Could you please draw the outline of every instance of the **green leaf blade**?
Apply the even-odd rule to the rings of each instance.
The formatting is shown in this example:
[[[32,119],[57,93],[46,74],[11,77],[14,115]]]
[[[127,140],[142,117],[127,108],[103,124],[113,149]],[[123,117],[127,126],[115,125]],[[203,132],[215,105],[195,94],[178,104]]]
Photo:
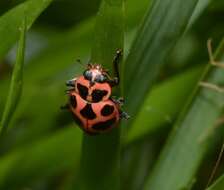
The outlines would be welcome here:
[[[81,174],[80,189],[87,190],[95,190],[104,189],[113,190],[120,189],[120,130],[118,127],[107,133],[95,136],[90,136],[84,133],[83,142],[82,152],[81,169]],[[110,0],[102,0],[100,8],[96,20],[95,29],[93,39],[92,54],[91,59],[92,63],[97,63],[102,65],[105,69],[109,69],[111,76],[113,76],[113,64],[112,62],[115,55],[117,49],[123,49],[124,39],[124,25],[123,21],[124,19],[123,0],[118,0],[114,1]]]
[[[146,17],[140,28],[135,41],[131,49],[125,65],[124,76],[124,96],[126,100],[127,106],[126,105],[127,110],[132,117],[137,113],[139,109],[142,104],[144,99],[152,85],[158,75],[159,71],[164,64],[165,60],[169,55],[172,49],[181,36],[184,32],[190,19],[198,0],[191,0],[184,3],[180,0],[168,0],[162,1],[154,1],[154,3],[151,10],[148,10]]]
[[[2,118],[1,122],[0,131],[1,135],[6,130],[10,120],[16,108],[18,103],[21,96],[23,80],[23,68],[24,62],[25,42],[26,24],[26,20],[24,20],[21,27],[19,28],[20,32],[20,37],[18,45],[17,53],[16,62],[14,66],[11,82],[8,96]]]

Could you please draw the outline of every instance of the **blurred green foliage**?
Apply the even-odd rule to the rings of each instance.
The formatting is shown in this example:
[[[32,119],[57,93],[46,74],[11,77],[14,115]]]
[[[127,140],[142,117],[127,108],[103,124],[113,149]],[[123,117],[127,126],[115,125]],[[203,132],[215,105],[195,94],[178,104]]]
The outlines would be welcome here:
[[[224,33],[223,18],[224,5],[222,0],[213,1],[205,0],[190,0],[185,3],[180,0],[125,0],[123,5],[121,0],[114,1],[110,0],[75,1],[71,0],[9,0],[0,2],[0,114],[3,115],[13,71],[17,50],[15,46],[20,37],[18,29],[23,19],[27,17],[26,53],[23,74],[23,90],[14,114],[9,116],[8,131],[0,140],[0,189],[65,190],[77,189],[80,183],[80,176],[88,174],[95,175],[90,183],[89,178],[81,180],[82,184],[108,185],[108,189],[124,189],[137,190],[142,189],[165,190],[204,189],[207,183],[222,143],[224,129],[222,127],[214,128],[215,123],[222,113],[223,107],[223,94],[219,94],[209,89],[200,89],[195,91],[205,69],[208,73],[203,80],[223,85],[223,71],[210,66],[206,68],[208,57],[206,46],[207,39],[212,37],[214,50],[220,43]],[[84,67],[76,63],[75,59],[81,59],[85,65],[90,60],[95,60],[112,71],[112,53],[118,46],[124,46],[124,60],[121,67],[122,81],[121,92],[127,100],[124,107],[131,116],[130,121],[123,121],[121,127],[121,137],[118,133],[99,136],[89,140],[75,124],[69,113],[60,110],[60,106],[68,100],[65,94],[65,81],[82,73]],[[223,176],[210,189],[224,189],[223,182]],[[224,170],[223,162],[221,163],[214,178],[221,176]],[[221,46],[218,57],[222,58],[224,53]],[[109,184],[119,179],[118,185],[113,186]],[[96,149],[103,143],[104,149]],[[112,156],[104,157],[105,151]],[[117,162],[120,167],[111,164]],[[79,165],[86,162],[85,167]],[[100,182],[101,174],[104,180]],[[108,4],[102,6],[103,2]]]

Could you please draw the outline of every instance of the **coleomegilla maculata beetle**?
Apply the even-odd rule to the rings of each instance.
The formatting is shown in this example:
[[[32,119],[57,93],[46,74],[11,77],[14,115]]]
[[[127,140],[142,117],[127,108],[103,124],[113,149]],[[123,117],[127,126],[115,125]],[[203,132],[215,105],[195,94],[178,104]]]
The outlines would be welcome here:
[[[122,111],[121,107],[123,103],[123,99],[121,98],[116,99],[111,96],[111,91],[112,87],[119,84],[119,80],[118,63],[121,56],[121,52],[122,51],[118,50],[115,57],[113,62],[115,67],[115,71],[117,76],[113,79],[109,76],[108,71],[104,70],[99,64],[94,65],[88,64],[87,70],[84,71],[83,75],[68,81],[66,85],[73,88],[66,90],[69,97],[69,102],[64,108],[69,109],[80,126],[86,133],[91,134],[96,134],[103,133],[111,129],[116,126],[121,118],[129,118],[128,114]]]

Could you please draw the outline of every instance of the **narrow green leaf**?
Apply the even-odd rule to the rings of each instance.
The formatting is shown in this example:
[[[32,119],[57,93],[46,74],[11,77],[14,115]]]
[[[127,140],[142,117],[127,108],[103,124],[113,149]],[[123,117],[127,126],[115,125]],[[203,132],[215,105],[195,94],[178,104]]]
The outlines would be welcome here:
[[[187,98],[194,89],[195,85],[199,78],[203,68],[202,66],[198,67],[194,67],[194,68],[177,75],[156,86],[147,96],[142,107],[141,106],[140,112],[136,116],[132,126],[129,131],[126,139],[127,143],[129,143],[140,138],[141,138],[159,128],[163,125],[170,123],[175,119],[175,117],[181,109],[183,105]]]
[[[224,188],[224,175],[223,175],[220,177],[208,188],[205,190],[223,190]]]
[[[198,168],[210,142],[215,123],[224,108],[223,95],[214,90],[198,86],[193,97],[180,117],[175,126],[164,148],[152,173],[149,177],[145,185],[145,189],[162,190],[177,190],[186,188],[193,178]],[[221,84],[224,80],[223,70],[219,68],[212,68],[210,64],[206,69],[206,71],[203,80],[215,84]],[[220,58],[224,48],[224,40],[218,52],[218,58]],[[221,60],[224,60],[223,55]]]
[[[110,132],[106,134],[95,136],[84,135],[82,151],[81,173],[81,190],[98,190],[100,189],[115,190],[120,188],[119,180],[120,180],[119,162],[120,150],[120,132],[119,128],[116,128]],[[123,0],[102,0],[101,4],[100,9],[97,16],[96,21],[92,51],[92,62],[102,64],[106,69],[110,69],[111,72],[113,67],[112,61],[117,49],[123,49],[124,38],[123,15]]]
[[[25,43],[26,23],[26,21],[24,20],[20,28],[18,28],[20,31],[20,38],[19,40],[17,53],[16,62],[14,66],[11,82],[9,92],[6,103],[1,122],[0,129],[0,133],[2,134],[6,130],[16,108],[18,103],[21,96],[23,80],[23,71],[24,59]]]
[[[183,3],[183,0],[158,0],[153,3],[151,10],[149,9],[143,22],[141,26],[131,49],[125,65],[124,76],[124,96],[126,100],[127,110],[133,119],[136,114],[143,103],[142,99],[143,100],[146,96],[149,90],[152,86],[158,74],[160,69],[164,63],[166,58],[170,55],[171,50],[184,32],[190,19],[198,0],[189,0]],[[132,118],[129,122],[132,122]]]
[[[5,54],[16,41],[19,37],[19,34],[17,29],[19,28],[21,23],[24,19],[26,14],[26,17],[27,29],[29,29],[35,20],[40,14],[52,1],[52,0],[29,0],[25,2],[20,4],[14,8],[10,10],[2,16],[0,18],[0,58],[2,58]]]

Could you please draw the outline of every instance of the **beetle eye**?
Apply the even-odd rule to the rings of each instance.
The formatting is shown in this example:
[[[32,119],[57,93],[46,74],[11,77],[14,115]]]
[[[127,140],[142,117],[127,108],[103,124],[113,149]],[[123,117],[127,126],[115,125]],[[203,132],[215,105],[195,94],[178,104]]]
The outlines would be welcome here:
[[[104,75],[100,74],[101,75],[97,75],[95,79],[95,81],[100,83],[105,82],[106,78]]]
[[[92,72],[88,70],[87,70],[85,71],[84,71],[83,75],[85,78],[86,79],[91,81],[92,79]]]

